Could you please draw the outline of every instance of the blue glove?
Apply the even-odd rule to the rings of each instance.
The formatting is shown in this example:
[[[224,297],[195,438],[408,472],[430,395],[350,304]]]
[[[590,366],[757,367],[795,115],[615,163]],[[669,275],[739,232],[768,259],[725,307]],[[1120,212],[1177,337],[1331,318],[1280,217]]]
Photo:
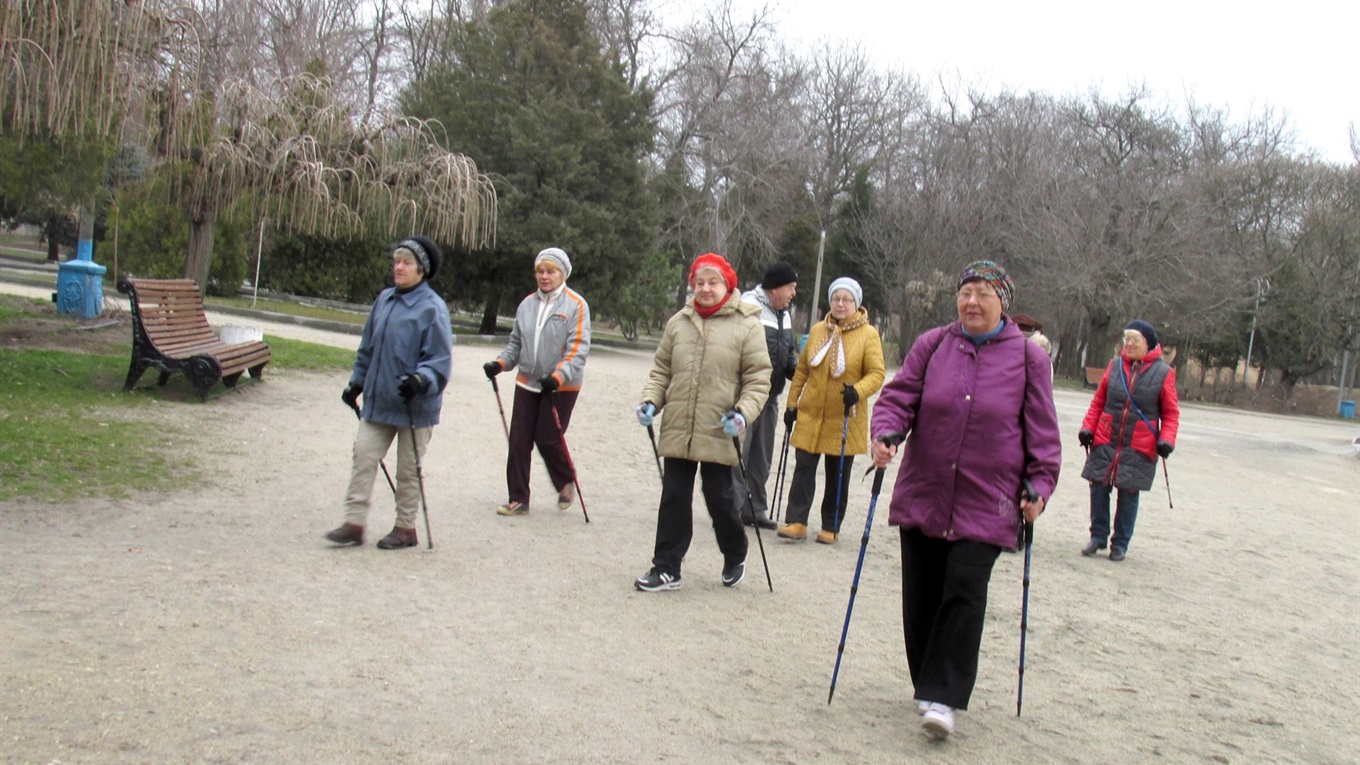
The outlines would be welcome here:
[[[729,410],[721,419],[722,427],[725,434],[730,437],[738,437],[743,433],[747,426],[745,418],[738,412],[734,410]]]
[[[644,426],[651,426],[656,412],[656,407],[651,401],[640,403],[636,408],[635,413],[639,423]]]

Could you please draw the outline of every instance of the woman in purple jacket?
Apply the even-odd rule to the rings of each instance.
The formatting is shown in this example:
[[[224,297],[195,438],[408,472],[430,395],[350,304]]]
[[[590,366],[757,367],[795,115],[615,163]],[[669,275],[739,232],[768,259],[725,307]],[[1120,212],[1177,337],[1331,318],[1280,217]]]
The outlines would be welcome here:
[[[1048,357],[1005,316],[1014,288],[1004,269],[991,261],[975,261],[962,272],[957,293],[958,321],[923,333],[913,345],[896,377],[883,389],[872,414],[872,456],[876,467],[888,466],[905,436],[903,467],[899,470],[890,508],[890,525],[899,527],[902,553],[903,623],[909,668],[926,734],[941,739],[954,732],[954,711],[966,709],[975,683],[990,574],[1001,549],[1015,549],[1021,520],[1036,520],[1057,483],[1061,453]],[[1023,496],[1027,483],[1038,497],[1033,502]]]

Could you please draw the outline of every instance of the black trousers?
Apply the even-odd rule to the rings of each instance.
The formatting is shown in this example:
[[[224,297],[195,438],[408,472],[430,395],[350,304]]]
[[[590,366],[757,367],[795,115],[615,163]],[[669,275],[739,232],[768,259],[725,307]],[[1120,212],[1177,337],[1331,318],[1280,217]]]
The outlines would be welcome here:
[[[728,465],[666,457],[653,560],[653,568],[679,577],[683,559],[692,541],[693,529],[693,495],[696,472],[701,476],[704,499],[711,517],[719,548],[723,553],[725,566],[742,561],[746,557],[748,541],[736,507],[732,500],[732,468]]]
[[[840,524],[844,521],[855,456],[847,454],[844,459],[844,472],[840,471],[841,458],[839,454],[820,455],[795,448],[795,460],[794,473],[789,485],[789,497],[784,523],[807,523],[816,490],[816,473],[818,456],[823,457],[826,482],[821,505],[821,528],[839,534]],[[838,477],[840,481],[840,500],[838,508],[836,500]]]
[[[1001,549],[990,544],[968,540],[950,541],[926,536],[916,529],[901,529],[903,618],[906,652],[916,699],[942,703],[958,709],[966,709],[975,684],[991,571]]]

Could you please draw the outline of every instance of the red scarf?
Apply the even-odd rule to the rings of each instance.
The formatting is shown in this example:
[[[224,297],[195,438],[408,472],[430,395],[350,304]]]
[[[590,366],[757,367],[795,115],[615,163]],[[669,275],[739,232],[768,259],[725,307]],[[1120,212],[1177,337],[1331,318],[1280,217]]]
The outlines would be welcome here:
[[[709,308],[701,307],[696,301],[692,307],[702,318],[707,319],[714,315],[718,310],[722,308],[731,297],[734,291],[729,291],[720,302]]]

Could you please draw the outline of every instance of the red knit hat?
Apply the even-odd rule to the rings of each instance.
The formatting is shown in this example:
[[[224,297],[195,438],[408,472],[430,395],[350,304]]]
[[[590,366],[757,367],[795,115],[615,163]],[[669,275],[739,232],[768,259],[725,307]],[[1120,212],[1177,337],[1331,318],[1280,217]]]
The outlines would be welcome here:
[[[738,281],[737,275],[728,262],[723,256],[713,253],[707,253],[696,258],[692,265],[689,276],[689,282],[692,284],[698,271],[703,268],[714,268],[722,274],[729,291],[736,289]]]

